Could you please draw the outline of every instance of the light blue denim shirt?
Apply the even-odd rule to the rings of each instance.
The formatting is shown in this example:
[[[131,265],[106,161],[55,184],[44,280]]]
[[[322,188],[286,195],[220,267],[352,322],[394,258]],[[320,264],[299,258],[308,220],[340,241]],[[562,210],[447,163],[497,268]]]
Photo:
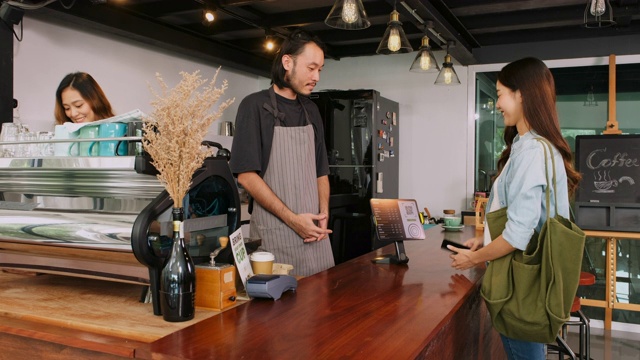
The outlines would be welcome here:
[[[514,247],[521,250],[525,250],[534,231],[539,232],[546,220],[547,212],[545,194],[547,183],[545,172],[545,152],[542,143],[534,139],[541,136],[531,131],[521,136],[517,134],[511,148],[510,160],[503,170],[501,175],[493,187],[487,209],[491,209],[493,194],[497,191],[500,204],[499,208],[508,207],[506,227],[502,234],[506,241]],[[569,218],[569,202],[567,178],[561,154],[552,145],[555,162],[556,174],[557,208],[560,215]],[[555,216],[555,202],[553,188],[551,186],[550,211],[550,217]],[[552,180],[552,160],[548,157],[548,177],[550,185]]]

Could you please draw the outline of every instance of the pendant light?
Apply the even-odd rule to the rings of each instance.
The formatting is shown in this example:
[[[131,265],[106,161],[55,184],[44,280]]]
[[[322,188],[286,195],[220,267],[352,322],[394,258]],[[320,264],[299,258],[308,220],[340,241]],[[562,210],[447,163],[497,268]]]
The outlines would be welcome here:
[[[330,12],[325,20],[325,24],[331,27],[348,30],[359,30],[368,28],[370,26],[370,22],[367,17],[363,4],[361,0],[336,0]]]
[[[609,0],[588,0],[586,8],[584,14],[583,25],[587,28],[598,28],[611,26],[617,24],[613,19],[613,11],[611,6]]]
[[[598,106],[598,103],[596,99],[595,98],[593,86],[593,84],[588,92],[586,99],[583,105],[584,106],[588,107],[593,106]]]
[[[402,24],[399,20],[399,14],[396,10],[394,4],[394,9],[391,13],[389,23],[382,40],[379,45],[376,52],[378,54],[385,54],[408,53],[413,51],[413,50],[406,36],[402,27]]]
[[[272,52],[275,50],[276,46],[276,41],[275,32],[268,28],[264,30],[265,32],[265,38],[264,47],[266,52]]]
[[[456,72],[451,61],[451,57],[449,53],[449,46],[454,46],[456,42],[452,41],[447,41],[447,52],[445,56],[443,65],[441,70],[435,81],[435,85],[457,85],[461,84]]]
[[[429,38],[425,35],[422,39],[422,43],[418,53],[413,62],[410,68],[410,71],[415,72],[421,72],[425,73],[434,72],[439,72],[440,68],[434,56],[429,43]]]

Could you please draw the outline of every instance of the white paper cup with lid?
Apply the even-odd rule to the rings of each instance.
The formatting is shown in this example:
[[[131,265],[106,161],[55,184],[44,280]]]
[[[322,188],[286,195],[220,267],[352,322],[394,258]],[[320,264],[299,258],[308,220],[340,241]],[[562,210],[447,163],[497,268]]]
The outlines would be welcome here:
[[[250,256],[250,261],[254,274],[272,274],[273,265],[275,258],[273,254],[268,252],[260,251],[256,251],[258,252],[253,252]]]

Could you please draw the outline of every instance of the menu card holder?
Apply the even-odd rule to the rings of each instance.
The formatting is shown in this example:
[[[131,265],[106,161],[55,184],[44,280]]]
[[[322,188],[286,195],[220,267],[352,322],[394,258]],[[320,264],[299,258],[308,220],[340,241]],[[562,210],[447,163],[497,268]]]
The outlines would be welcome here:
[[[383,255],[372,260],[375,263],[406,264],[409,260],[406,254],[403,241],[406,240],[423,240],[425,236],[416,201],[411,199],[381,199],[375,198],[370,200],[373,221],[378,239],[383,242],[394,241],[396,253]]]

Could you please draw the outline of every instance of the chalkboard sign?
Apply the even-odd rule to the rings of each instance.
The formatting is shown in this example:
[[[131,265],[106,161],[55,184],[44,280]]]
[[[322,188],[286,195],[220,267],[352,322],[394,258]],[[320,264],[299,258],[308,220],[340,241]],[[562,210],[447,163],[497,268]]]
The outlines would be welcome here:
[[[590,202],[640,203],[640,152],[640,135],[582,135],[576,137],[576,168],[583,176],[577,196],[575,201]]]
[[[621,231],[640,231],[640,170],[640,135],[581,135],[576,137],[576,169],[583,175],[576,196],[576,224],[585,229]]]

